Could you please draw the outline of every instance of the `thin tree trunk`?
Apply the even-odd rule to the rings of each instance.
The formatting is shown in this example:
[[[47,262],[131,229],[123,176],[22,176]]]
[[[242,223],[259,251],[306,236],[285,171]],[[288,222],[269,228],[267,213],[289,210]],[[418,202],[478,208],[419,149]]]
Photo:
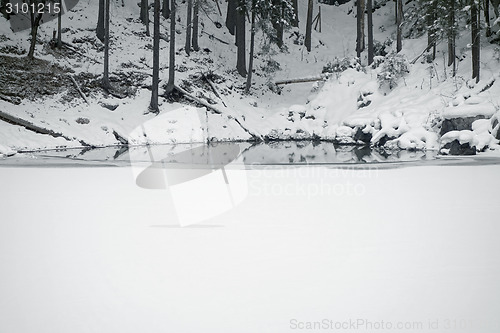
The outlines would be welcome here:
[[[185,50],[185,51],[188,56],[190,55],[191,47],[192,27],[192,20],[193,4],[193,0],[187,0],[187,10],[186,29]]]
[[[246,49],[245,45],[246,41],[246,33],[245,35],[246,30],[245,25],[246,21],[245,14],[245,8],[244,1],[240,0],[238,4],[239,5],[236,11],[236,35],[237,57],[237,68],[238,72],[241,76],[246,77],[247,73],[246,66]]]
[[[36,14],[32,13],[31,16],[31,38],[30,47],[27,58],[31,60],[34,59],[34,53],[36,45],[38,29],[42,18],[43,14],[38,13]]]
[[[305,45],[308,52],[310,52],[312,48],[312,29],[313,11],[313,7],[314,3],[313,0],[308,0],[308,8],[307,15],[306,28]]]
[[[96,31],[96,35],[99,40],[104,43],[105,37],[104,14],[105,12],[105,0],[99,0],[98,19],[98,21]]]
[[[399,0],[393,0],[395,4],[395,22],[396,26],[398,22],[398,7],[399,3],[398,5]]]
[[[471,22],[472,44],[472,63],[473,71],[472,78],[479,82],[480,78],[480,26],[478,10],[477,6],[474,0],[471,0]]]
[[[486,36],[489,37],[490,37],[492,33],[491,32],[490,13],[490,0],[484,0],[484,15],[486,23]]]
[[[227,14],[226,17],[226,26],[230,34],[234,36],[235,35],[236,27],[236,18],[237,12],[236,14],[237,2],[239,0],[228,0]]]
[[[363,1],[361,0],[357,0],[357,16],[356,14],[357,28],[356,49],[357,57],[360,58],[364,47],[363,46],[364,35],[363,22],[364,13],[363,8]]]
[[[399,53],[402,49],[402,32],[403,12],[403,4],[402,0],[397,0],[397,8],[398,6],[397,15],[397,52]]]
[[[199,51],[199,45],[198,41],[199,35],[199,12],[200,0],[194,0],[193,19],[192,25],[193,25],[192,47],[195,51]]]
[[[272,4],[274,8],[280,8],[280,10],[273,10],[271,16],[272,25],[276,32],[276,43],[280,49],[283,45],[283,31],[284,27],[282,21],[283,13],[284,9],[283,5],[282,0],[272,0]]]
[[[168,19],[170,16],[170,9],[169,0],[163,0],[162,15],[165,19]]]
[[[109,50],[110,16],[110,0],[105,0],[105,14],[104,23],[105,27],[104,56],[104,70],[102,84],[103,89],[107,91],[111,88],[109,80]]]
[[[150,36],[149,22],[149,7],[148,0],[141,0],[141,4],[140,17],[141,21],[146,27],[146,35],[149,36]]]
[[[153,44],[153,69],[152,90],[152,94],[150,106],[151,111],[159,114],[158,99],[159,77],[159,55],[160,33],[160,0],[154,0],[154,21]]]
[[[361,45],[361,50],[364,51],[365,49],[365,0],[358,0],[361,4]]]
[[[373,8],[372,4],[373,0],[367,0],[367,12],[368,18],[367,16],[368,23],[367,21],[368,27],[368,65],[372,64],[374,60],[374,50],[373,29]]]
[[[292,21],[292,26],[295,27],[299,27],[299,17],[298,4],[298,0],[293,0],[293,11],[294,17]]]
[[[176,30],[175,32],[176,24],[176,11],[177,9],[176,0],[171,0],[170,26],[170,39],[169,62],[169,79],[165,91],[166,95],[171,94],[175,87],[175,38]]]
[[[254,55],[255,37],[255,29],[256,31],[255,22],[255,10],[256,0],[252,0],[252,6],[251,27],[250,52],[249,66],[247,79],[246,84],[245,93],[249,93],[251,87],[253,70]]]
[[[60,10],[58,14],[58,26],[57,43],[57,47],[60,48],[62,47],[62,35],[61,37],[62,31],[62,0],[59,0]]]
[[[455,41],[456,37],[455,36],[455,0],[449,0],[450,12],[449,11],[448,22],[448,66],[453,66],[453,77],[456,73],[456,68]]]

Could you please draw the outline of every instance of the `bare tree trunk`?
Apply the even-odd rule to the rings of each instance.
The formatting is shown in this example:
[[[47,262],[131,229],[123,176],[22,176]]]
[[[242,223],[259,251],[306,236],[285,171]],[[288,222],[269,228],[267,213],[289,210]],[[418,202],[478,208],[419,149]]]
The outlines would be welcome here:
[[[471,0],[471,22],[472,44],[472,63],[473,71],[472,78],[479,82],[480,78],[480,26],[478,8],[474,0]]]
[[[105,0],[105,16],[104,20],[105,26],[104,59],[104,70],[102,84],[103,89],[107,91],[111,88],[109,80],[109,52],[110,18],[110,0]]]
[[[366,46],[365,45],[365,0],[358,0],[361,4],[361,14],[362,12],[361,19],[361,47],[362,51],[364,51]]]
[[[403,13],[403,4],[402,0],[397,0],[397,52],[399,53],[402,49],[402,31]]]
[[[163,0],[162,12],[162,16],[166,19],[168,19],[170,16],[170,9],[169,0]]]
[[[484,0],[484,15],[486,23],[486,36],[489,37],[491,36],[491,32],[490,13],[490,0]]]
[[[192,47],[195,51],[199,51],[199,45],[198,41],[199,33],[199,12],[200,0],[194,0],[193,19],[192,25],[193,25]]]
[[[149,22],[149,7],[148,0],[141,0],[140,18],[142,23],[146,26],[146,35],[149,36],[150,36]]]
[[[279,11],[274,11],[273,10],[271,19],[274,30],[275,28],[276,34],[276,41],[277,45],[281,48],[283,45],[283,39],[284,27],[282,21],[284,8],[283,5],[282,0],[272,0],[272,3],[275,8],[279,8],[282,9],[278,12]]]
[[[34,53],[36,45],[38,29],[42,18],[43,14],[39,13],[31,13],[31,38],[30,47],[27,58],[31,60],[34,59]]]
[[[246,41],[245,26],[246,21],[245,14],[245,4],[243,0],[240,0],[238,4],[239,5],[236,10],[236,35],[237,57],[237,68],[238,72],[241,76],[246,77],[247,73],[246,66],[246,49],[245,45]]]
[[[105,16],[105,0],[99,0],[98,19],[98,21],[96,31],[96,35],[99,40],[104,43],[105,37],[104,14]]]
[[[187,10],[186,29],[185,50],[185,51],[188,56],[190,55],[191,47],[192,27],[192,20],[193,4],[193,0],[187,0]]]
[[[367,0],[367,12],[368,18],[367,16],[368,23],[367,21],[368,27],[368,65],[372,64],[374,60],[374,50],[373,29],[373,8],[372,4],[373,0]]]
[[[159,113],[158,99],[159,77],[159,55],[160,33],[160,0],[154,0],[154,21],[153,44],[153,68],[152,91],[152,95],[150,105],[150,109],[152,112]]]
[[[308,52],[310,52],[312,48],[312,29],[313,11],[313,7],[314,3],[313,0],[308,0],[308,8],[307,15],[306,28],[305,45]]]
[[[453,65],[453,76],[457,75],[456,74],[456,54],[455,48],[456,50],[455,42],[456,44],[455,27],[455,0],[449,0],[450,12],[448,18],[448,66]]]
[[[228,30],[231,35],[235,35],[236,27],[236,18],[237,12],[236,14],[237,2],[239,0],[228,0],[227,14],[226,17],[226,26]]]
[[[57,47],[60,48],[62,47],[62,35],[61,37],[62,31],[62,0],[59,0],[60,10],[58,14],[58,26],[57,43]]]
[[[294,17],[292,21],[292,26],[295,27],[299,27],[299,17],[298,4],[298,0],[293,0],[293,4],[292,2],[293,7],[293,11]]]
[[[171,94],[175,87],[175,51],[176,17],[176,11],[177,9],[176,0],[171,0],[170,26],[170,39],[169,62],[169,79],[165,91],[166,95]]]
[[[398,0],[393,0],[395,4],[395,23],[397,26],[398,20]]]
[[[245,93],[249,93],[251,87],[253,70],[254,55],[255,37],[255,29],[256,31],[255,22],[255,10],[256,0],[252,0],[252,6],[251,27],[250,52],[249,66],[247,79],[246,84]]]
[[[357,22],[357,30],[356,47],[357,57],[360,58],[364,48],[364,0],[357,0],[357,16],[356,14]]]

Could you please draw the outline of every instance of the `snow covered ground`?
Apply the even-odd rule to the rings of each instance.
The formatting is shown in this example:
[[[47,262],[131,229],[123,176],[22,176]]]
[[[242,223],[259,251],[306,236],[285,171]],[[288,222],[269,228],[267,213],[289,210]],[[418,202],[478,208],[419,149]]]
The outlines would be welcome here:
[[[319,331],[416,332],[461,332],[488,333],[499,331],[500,289],[500,250],[498,216],[499,165],[439,166],[351,170],[333,167],[257,168],[241,170],[248,183],[248,192],[244,201],[234,209],[198,224],[180,228],[175,212],[181,209],[194,210],[203,203],[198,201],[174,202],[170,192],[163,190],[147,190],[137,187],[131,168],[39,168],[1,167],[0,172],[1,221],[0,226],[0,331],[16,333],[117,332],[271,332]],[[205,203],[216,204],[220,197],[206,196]],[[315,330],[306,329],[317,322],[327,325]]]

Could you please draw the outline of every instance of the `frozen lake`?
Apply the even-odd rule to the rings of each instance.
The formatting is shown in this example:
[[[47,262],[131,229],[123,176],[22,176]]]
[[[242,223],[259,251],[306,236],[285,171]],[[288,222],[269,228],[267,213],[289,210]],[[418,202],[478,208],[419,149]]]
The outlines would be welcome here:
[[[486,158],[444,160],[415,154],[380,165],[380,153],[365,154],[360,160],[357,152],[335,151],[336,161],[326,159],[318,147],[310,146],[305,151],[259,148],[225,161],[213,172],[199,172],[199,157],[186,162],[196,171],[170,187],[160,182],[162,178],[170,185],[170,170],[184,169],[170,166],[182,154],[165,147],[106,153],[49,152],[3,161],[0,172],[2,218],[0,224],[0,332],[274,332],[314,331],[471,332],[494,332],[500,330],[500,237],[498,193],[500,186],[500,161]],[[146,172],[153,182],[144,182]]]

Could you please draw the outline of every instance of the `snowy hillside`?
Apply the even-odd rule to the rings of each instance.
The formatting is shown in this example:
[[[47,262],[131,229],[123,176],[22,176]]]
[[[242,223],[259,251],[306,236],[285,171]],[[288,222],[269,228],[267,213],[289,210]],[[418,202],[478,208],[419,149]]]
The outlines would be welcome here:
[[[393,2],[379,1],[374,16],[374,39],[385,44],[386,57],[376,57],[377,68],[366,67],[366,54],[360,60],[355,59],[356,24],[354,2],[336,6],[315,3],[315,15],[320,5],[322,18],[321,32],[313,30],[312,51],[308,53],[303,44],[306,2],[301,0],[299,10],[299,28],[292,28],[285,33],[285,53],[269,45],[261,32],[257,33],[254,82],[249,95],[244,94],[245,80],[235,71],[236,55],[234,39],[224,26],[226,4],[222,3],[222,17],[214,4],[204,6],[201,15],[200,51],[187,56],[184,51],[186,4],[179,4],[179,20],[177,26],[176,83],[193,95],[211,105],[216,112],[184,98],[160,98],[160,114],[156,116],[147,112],[151,95],[152,37],[146,36],[144,27],[139,20],[139,7],[135,0],[126,0],[123,7],[120,2],[111,2],[111,80],[113,85],[127,97],[121,98],[104,93],[99,86],[103,65],[103,46],[94,34],[97,21],[97,2],[82,1],[70,12],[63,16],[63,40],[73,46],[74,50],[50,48],[49,43],[57,23],[50,22],[40,26],[39,37],[44,45],[37,45],[35,56],[41,60],[30,64],[23,59],[29,44],[29,31],[13,33],[6,18],[0,17],[0,65],[3,69],[2,81],[26,95],[20,100],[0,99],[0,111],[55,133],[57,137],[36,133],[0,120],[0,154],[11,154],[16,151],[83,146],[104,146],[122,144],[147,144],[247,140],[326,140],[344,144],[368,144],[393,149],[431,149],[453,154],[472,153],[490,148],[498,152],[500,95],[498,47],[483,38],[481,70],[483,79],[476,86],[471,79],[471,69],[469,44],[471,34],[464,31],[458,41],[458,69],[456,77],[452,77],[450,68],[444,66],[446,46],[440,43],[435,61],[428,64],[424,55],[411,64],[427,46],[427,36],[404,40],[400,59],[390,55],[396,46],[386,42],[394,39],[395,30]],[[168,20],[161,18],[160,87],[165,86],[168,76]],[[377,78],[387,74],[386,69],[391,60],[408,67],[391,89]],[[325,69],[324,80],[276,86],[275,81],[320,76]],[[13,84],[16,73],[25,71],[30,79]],[[70,75],[86,96],[89,104],[81,97]],[[214,82],[216,92],[207,83],[206,76]]]

